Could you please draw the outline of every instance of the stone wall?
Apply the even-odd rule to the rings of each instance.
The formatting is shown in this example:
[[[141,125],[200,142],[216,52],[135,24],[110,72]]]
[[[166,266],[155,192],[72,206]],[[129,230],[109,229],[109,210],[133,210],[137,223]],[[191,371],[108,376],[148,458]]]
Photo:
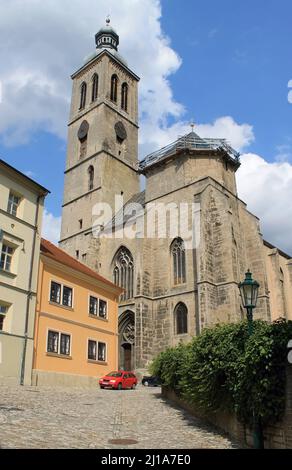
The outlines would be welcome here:
[[[176,395],[174,391],[166,387],[162,387],[162,395],[167,399],[185,409],[193,415],[207,421],[228,434],[239,442],[244,447],[253,447],[253,442],[251,430],[239,422],[234,414],[223,412],[219,412],[212,414],[204,414],[200,411],[199,411]],[[265,449],[292,449],[292,365],[288,365],[286,371],[287,375],[286,398],[286,407],[284,416],[282,420],[274,426],[270,426],[264,429],[264,443]]]

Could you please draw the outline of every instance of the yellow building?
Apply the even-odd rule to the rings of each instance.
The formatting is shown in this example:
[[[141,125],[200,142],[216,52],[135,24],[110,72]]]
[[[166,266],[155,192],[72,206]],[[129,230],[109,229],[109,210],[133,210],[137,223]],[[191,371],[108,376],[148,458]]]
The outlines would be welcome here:
[[[16,383],[30,384],[33,355],[33,336],[35,317],[38,265],[39,267],[40,238],[44,200],[49,191],[2,160],[0,160],[0,377],[4,377]]]
[[[122,290],[115,285],[73,258],[51,243],[42,239],[41,249],[35,329],[33,374],[32,383],[36,385],[53,384],[65,385],[88,386],[97,384],[97,378],[118,367],[118,300]]]

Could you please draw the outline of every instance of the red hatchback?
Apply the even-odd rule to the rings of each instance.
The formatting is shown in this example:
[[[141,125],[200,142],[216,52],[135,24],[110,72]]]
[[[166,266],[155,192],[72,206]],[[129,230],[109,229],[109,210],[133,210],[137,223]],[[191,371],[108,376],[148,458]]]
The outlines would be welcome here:
[[[138,382],[137,378],[134,373],[127,371],[113,371],[108,374],[100,379],[99,382],[100,388],[105,389],[103,388],[119,389],[117,390],[128,389],[135,389]]]

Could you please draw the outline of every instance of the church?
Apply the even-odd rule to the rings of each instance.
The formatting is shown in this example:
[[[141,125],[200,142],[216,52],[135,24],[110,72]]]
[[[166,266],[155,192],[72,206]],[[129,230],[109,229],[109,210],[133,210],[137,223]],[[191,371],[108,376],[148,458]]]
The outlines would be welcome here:
[[[107,19],[106,25],[95,35],[96,49],[72,76],[73,86],[68,131],[68,145],[65,176],[60,247],[80,261],[117,284],[124,289],[119,306],[119,366],[127,370],[146,368],[156,354],[168,347],[187,341],[207,327],[224,322],[236,322],[246,317],[239,295],[238,283],[243,280],[248,268],[260,285],[258,303],[254,313],[255,317],[270,321],[282,317],[292,320],[292,258],[263,238],[258,217],[248,211],[246,204],[237,195],[236,172],[240,165],[240,155],[223,139],[200,138],[193,129],[186,135],[177,137],[175,141],[140,160],[138,156],[138,90],[139,78],[129,67],[125,59],[118,53],[119,37]],[[96,222],[102,204],[108,208],[101,223]]]

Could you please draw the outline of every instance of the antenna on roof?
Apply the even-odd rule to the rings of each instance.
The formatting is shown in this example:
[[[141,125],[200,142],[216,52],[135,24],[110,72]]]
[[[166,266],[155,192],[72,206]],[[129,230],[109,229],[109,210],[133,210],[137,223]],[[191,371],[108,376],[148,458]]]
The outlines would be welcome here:
[[[110,14],[108,14],[106,18],[106,24],[109,25],[111,20],[110,19]]]

